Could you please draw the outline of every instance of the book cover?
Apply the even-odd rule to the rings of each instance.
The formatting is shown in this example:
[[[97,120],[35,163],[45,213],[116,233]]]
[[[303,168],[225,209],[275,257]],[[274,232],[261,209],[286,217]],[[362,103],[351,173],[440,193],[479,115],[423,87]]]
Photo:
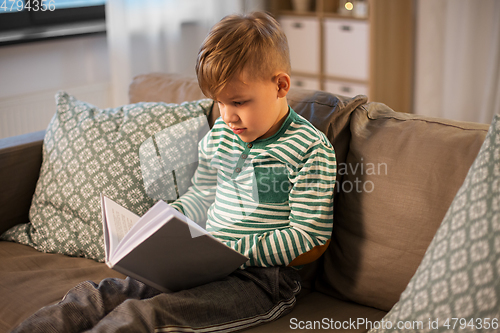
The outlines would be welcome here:
[[[141,218],[102,194],[101,200],[106,263],[109,267],[158,289],[163,292],[183,290],[224,278],[246,262],[248,258],[225,245],[194,222],[163,201],[159,201]]]

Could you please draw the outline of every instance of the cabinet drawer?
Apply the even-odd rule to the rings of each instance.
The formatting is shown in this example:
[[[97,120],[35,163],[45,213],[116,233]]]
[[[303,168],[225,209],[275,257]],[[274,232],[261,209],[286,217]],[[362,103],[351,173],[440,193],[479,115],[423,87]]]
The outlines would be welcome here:
[[[325,67],[327,75],[341,77],[363,80],[367,80],[369,73],[368,67],[369,65],[369,37],[368,22],[340,19],[327,19],[325,23]]]
[[[368,95],[368,87],[366,84],[346,82],[342,81],[327,80],[325,83],[325,91],[335,94],[344,96],[349,97],[353,97],[357,95]]]
[[[320,90],[320,84],[319,79],[312,78],[308,77],[296,76],[292,76],[291,79],[291,87],[293,87],[312,90]]]
[[[319,39],[320,31],[318,19],[314,18],[285,17],[280,18],[280,23],[287,37],[289,46],[292,71],[316,74],[320,72]]]

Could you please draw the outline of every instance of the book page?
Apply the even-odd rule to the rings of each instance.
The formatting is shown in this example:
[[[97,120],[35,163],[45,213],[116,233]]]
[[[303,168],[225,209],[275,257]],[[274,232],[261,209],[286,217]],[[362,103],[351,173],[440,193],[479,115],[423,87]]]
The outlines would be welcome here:
[[[136,239],[141,237],[140,235],[146,230],[151,230],[151,222],[153,219],[153,222],[157,220],[158,216],[162,216],[164,214],[167,204],[160,200],[143,215],[138,222],[134,224],[127,235],[123,238],[121,243],[116,250],[118,251],[122,248],[127,247],[131,238]],[[141,242],[144,239],[140,239]]]
[[[139,216],[131,212],[127,209],[116,203],[110,199],[105,196],[103,201],[105,218],[108,228],[109,246],[109,250],[110,256],[115,251],[118,245],[128,232],[133,226],[140,218]]]

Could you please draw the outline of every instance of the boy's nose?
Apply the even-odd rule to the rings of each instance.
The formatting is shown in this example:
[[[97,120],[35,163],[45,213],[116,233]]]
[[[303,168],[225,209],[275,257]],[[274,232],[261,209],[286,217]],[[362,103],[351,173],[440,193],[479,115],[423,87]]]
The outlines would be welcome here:
[[[239,118],[236,112],[229,107],[225,106],[227,107],[221,108],[221,114],[223,121],[227,124],[232,123],[236,123],[239,119]]]

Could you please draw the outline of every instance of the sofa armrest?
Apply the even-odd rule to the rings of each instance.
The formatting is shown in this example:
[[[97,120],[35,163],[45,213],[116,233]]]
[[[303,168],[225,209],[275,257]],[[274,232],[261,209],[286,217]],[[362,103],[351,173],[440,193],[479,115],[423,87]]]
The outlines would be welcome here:
[[[29,222],[29,210],[36,185],[38,179],[42,161],[42,148],[45,131],[40,131],[8,138],[0,139],[0,234],[17,224]]]

